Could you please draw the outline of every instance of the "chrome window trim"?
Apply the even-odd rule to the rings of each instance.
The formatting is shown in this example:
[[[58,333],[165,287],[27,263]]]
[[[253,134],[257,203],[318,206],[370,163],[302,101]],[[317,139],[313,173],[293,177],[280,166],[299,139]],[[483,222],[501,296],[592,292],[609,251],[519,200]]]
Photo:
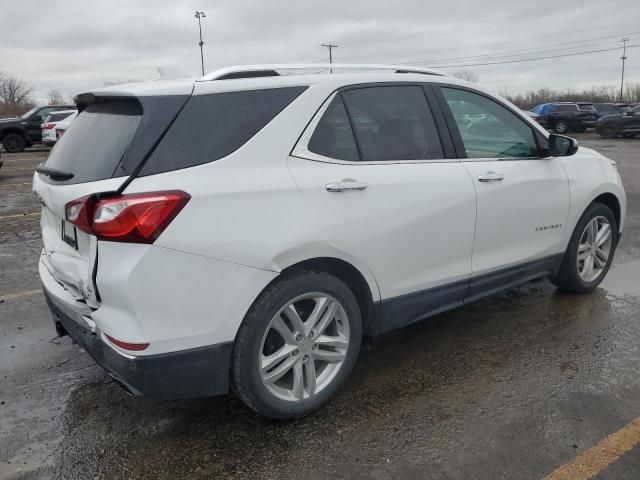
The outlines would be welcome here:
[[[458,163],[462,160],[458,158],[427,159],[409,160],[360,161],[352,161],[332,158],[312,152],[308,148],[310,140],[321,118],[335,97],[340,94],[340,91],[334,91],[322,104],[299,138],[290,155],[297,158],[313,161],[326,163],[348,165],[386,165],[409,164],[438,163]]]

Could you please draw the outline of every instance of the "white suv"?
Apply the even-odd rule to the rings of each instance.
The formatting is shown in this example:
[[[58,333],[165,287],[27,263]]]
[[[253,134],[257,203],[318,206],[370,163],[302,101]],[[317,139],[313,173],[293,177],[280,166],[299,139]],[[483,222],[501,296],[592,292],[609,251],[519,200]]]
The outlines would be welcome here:
[[[130,393],[158,398],[179,398],[223,394],[232,387],[244,402],[263,415],[279,419],[305,416],[325,403],[348,377],[357,359],[362,336],[375,336],[532,279],[547,276],[561,289],[584,293],[597,286],[609,270],[623,224],[627,199],[615,163],[569,138],[548,133],[510,103],[473,84],[434,71],[410,67],[335,65],[328,65],[236,67],[217,71],[200,79],[123,85],[77,95],[79,115],[34,176],[34,190],[42,203],[43,248],[39,271],[59,335],[69,334]]]

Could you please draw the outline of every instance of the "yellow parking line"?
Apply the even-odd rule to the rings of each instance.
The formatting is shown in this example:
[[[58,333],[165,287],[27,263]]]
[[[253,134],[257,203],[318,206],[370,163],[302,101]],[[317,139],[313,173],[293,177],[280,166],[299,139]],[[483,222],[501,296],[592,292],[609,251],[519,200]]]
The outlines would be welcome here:
[[[2,301],[15,299],[40,294],[42,293],[42,289],[36,289],[38,290],[33,290],[13,293],[9,294],[1,294],[0,296],[0,300]]]
[[[544,480],[586,480],[591,479],[623,455],[631,450],[640,443],[640,416],[619,430],[608,436],[591,448],[587,450],[568,463],[555,470],[546,476]]]
[[[40,215],[42,213],[40,212],[29,212],[31,213],[20,214],[16,214],[4,216],[0,216],[0,220],[4,219],[21,217],[32,216]]]

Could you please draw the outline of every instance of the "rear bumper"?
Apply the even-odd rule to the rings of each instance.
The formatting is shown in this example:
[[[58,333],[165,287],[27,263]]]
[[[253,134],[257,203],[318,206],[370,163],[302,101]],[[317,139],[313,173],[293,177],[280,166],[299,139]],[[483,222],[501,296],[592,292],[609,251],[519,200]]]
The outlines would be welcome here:
[[[99,332],[95,332],[79,318],[58,299],[44,288],[44,293],[59,335],[67,334],[76,342],[127,391],[133,395],[161,399],[180,399],[224,394],[228,392],[232,350],[232,343],[230,342],[175,352],[136,357],[121,354],[103,341]]]

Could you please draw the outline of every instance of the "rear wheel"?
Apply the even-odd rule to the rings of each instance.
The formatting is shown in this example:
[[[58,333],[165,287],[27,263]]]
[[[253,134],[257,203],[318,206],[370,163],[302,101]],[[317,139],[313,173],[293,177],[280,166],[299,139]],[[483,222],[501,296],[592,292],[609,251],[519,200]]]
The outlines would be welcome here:
[[[605,138],[611,138],[616,136],[617,134],[617,130],[615,126],[610,124],[609,124],[602,126],[601,132],[601,136]]]
[[[3,145],[5,150],[9,153],[18,153],[23,151],[26,147],[26,141],[24,137],[16,133],[10,133],[5,135],[3,139]]]
[[[334,276],[323,272],[305,271],[287,275],[266,289],[258,298],[247,314],[239,330],[234,347],[233,370],[236,392],[245,403],[260,414],[275,419],[299,418],[318,410],[331,398],[350,373],[357,359],[361,340],[361,316],[357,301],[348,286]]]
[[[567,122],[563,120],[560,120],[555,123],[554,129],[557,134],[563,134],[568,132],[568,126]]]
[[[564,255],[562,264],[556,276],[549,278],[555,285],[564,290],[575,292],[585,292],[594,289],[604,279],[611,265],[618,238],[618,231],[616,219],[611,209],[604,204],[593,203],[585,212],[579,221],[573,233],[567,249]]]

